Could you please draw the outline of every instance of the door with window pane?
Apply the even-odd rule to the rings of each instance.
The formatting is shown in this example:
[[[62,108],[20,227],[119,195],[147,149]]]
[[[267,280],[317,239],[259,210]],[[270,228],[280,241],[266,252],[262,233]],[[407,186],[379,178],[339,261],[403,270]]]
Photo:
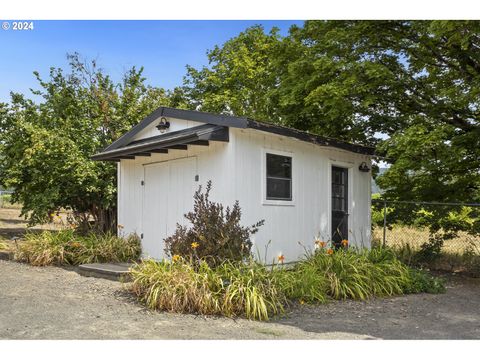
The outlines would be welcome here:
[[[332,220],[332,242],[335,247],[339,247],[343,239],[348,239],[348,169],[334,166],[332,168],[331,198]]]

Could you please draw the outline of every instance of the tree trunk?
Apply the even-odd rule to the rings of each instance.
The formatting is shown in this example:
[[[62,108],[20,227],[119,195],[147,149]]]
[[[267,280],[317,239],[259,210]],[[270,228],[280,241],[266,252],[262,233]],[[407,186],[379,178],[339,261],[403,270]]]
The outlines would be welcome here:
[[[108,209],[99,208],[98,211],[95,226],[96,230],[104,233],[109,232],[116,234],[117,226],[117,211],[116,207]]]

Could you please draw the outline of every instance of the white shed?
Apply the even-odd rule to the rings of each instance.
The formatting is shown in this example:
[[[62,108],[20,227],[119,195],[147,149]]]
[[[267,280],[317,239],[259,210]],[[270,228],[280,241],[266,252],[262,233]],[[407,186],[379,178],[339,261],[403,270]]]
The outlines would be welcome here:
[[[371,196],[371,148],[339,141],[284,127],[259,122],[245,118],[160,107],[100,153],[93,155],[92,160],[118,161],[118,223],[123,225],[122,233],[136,233],[141,236],[143,256],[159,259],[165,258],[163,240],[174,232],[177,223],[185,224],[184,214],[192,210],[194,193],[198,186],[212,181],[211,199],[231,206],[238,199],[242,210],[242,224],[249,226],[264,218],[265,223],[253,237],[253,252],[269,262],[280,255],[285,256],[285,262],[295,261],[305,254],[305,249],[313,249],[316,239],[338,243],[345,238],[352,245],[369,247],[371,234],[370,200]]]

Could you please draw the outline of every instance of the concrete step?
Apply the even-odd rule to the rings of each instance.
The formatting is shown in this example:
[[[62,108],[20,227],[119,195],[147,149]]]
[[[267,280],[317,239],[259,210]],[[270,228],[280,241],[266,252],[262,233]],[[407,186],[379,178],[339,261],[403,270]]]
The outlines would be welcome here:
[[[129,281],[129,273],[128,275],[129,268],[134,265],[131,263],[93,263],[91,264],[83,264],[78,266],[78,273],[83,276],[102,278],[118,281]]]
[[[13,252],[5,251],[0,251],[0,260],[13,260],[14,258],[14,254]]]

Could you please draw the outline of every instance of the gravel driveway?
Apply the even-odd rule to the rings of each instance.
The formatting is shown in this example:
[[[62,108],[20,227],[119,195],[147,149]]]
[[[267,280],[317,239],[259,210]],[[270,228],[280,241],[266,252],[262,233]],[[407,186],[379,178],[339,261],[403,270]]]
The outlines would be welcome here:
[[[245,320],[152,312],[146,310],[123,290],[123,285],[109,280],[81,277],[76,272],[54,267],[39,268],[0,259],[0,339],[350,339],[383,338],[480,338],[480,279],[460,279],[449,281],[448,293],[439,295],[428,295],[424,294],[361,302],[334,302],[321,306],[302,306],[282,317],[271,322],[265,323]]]

